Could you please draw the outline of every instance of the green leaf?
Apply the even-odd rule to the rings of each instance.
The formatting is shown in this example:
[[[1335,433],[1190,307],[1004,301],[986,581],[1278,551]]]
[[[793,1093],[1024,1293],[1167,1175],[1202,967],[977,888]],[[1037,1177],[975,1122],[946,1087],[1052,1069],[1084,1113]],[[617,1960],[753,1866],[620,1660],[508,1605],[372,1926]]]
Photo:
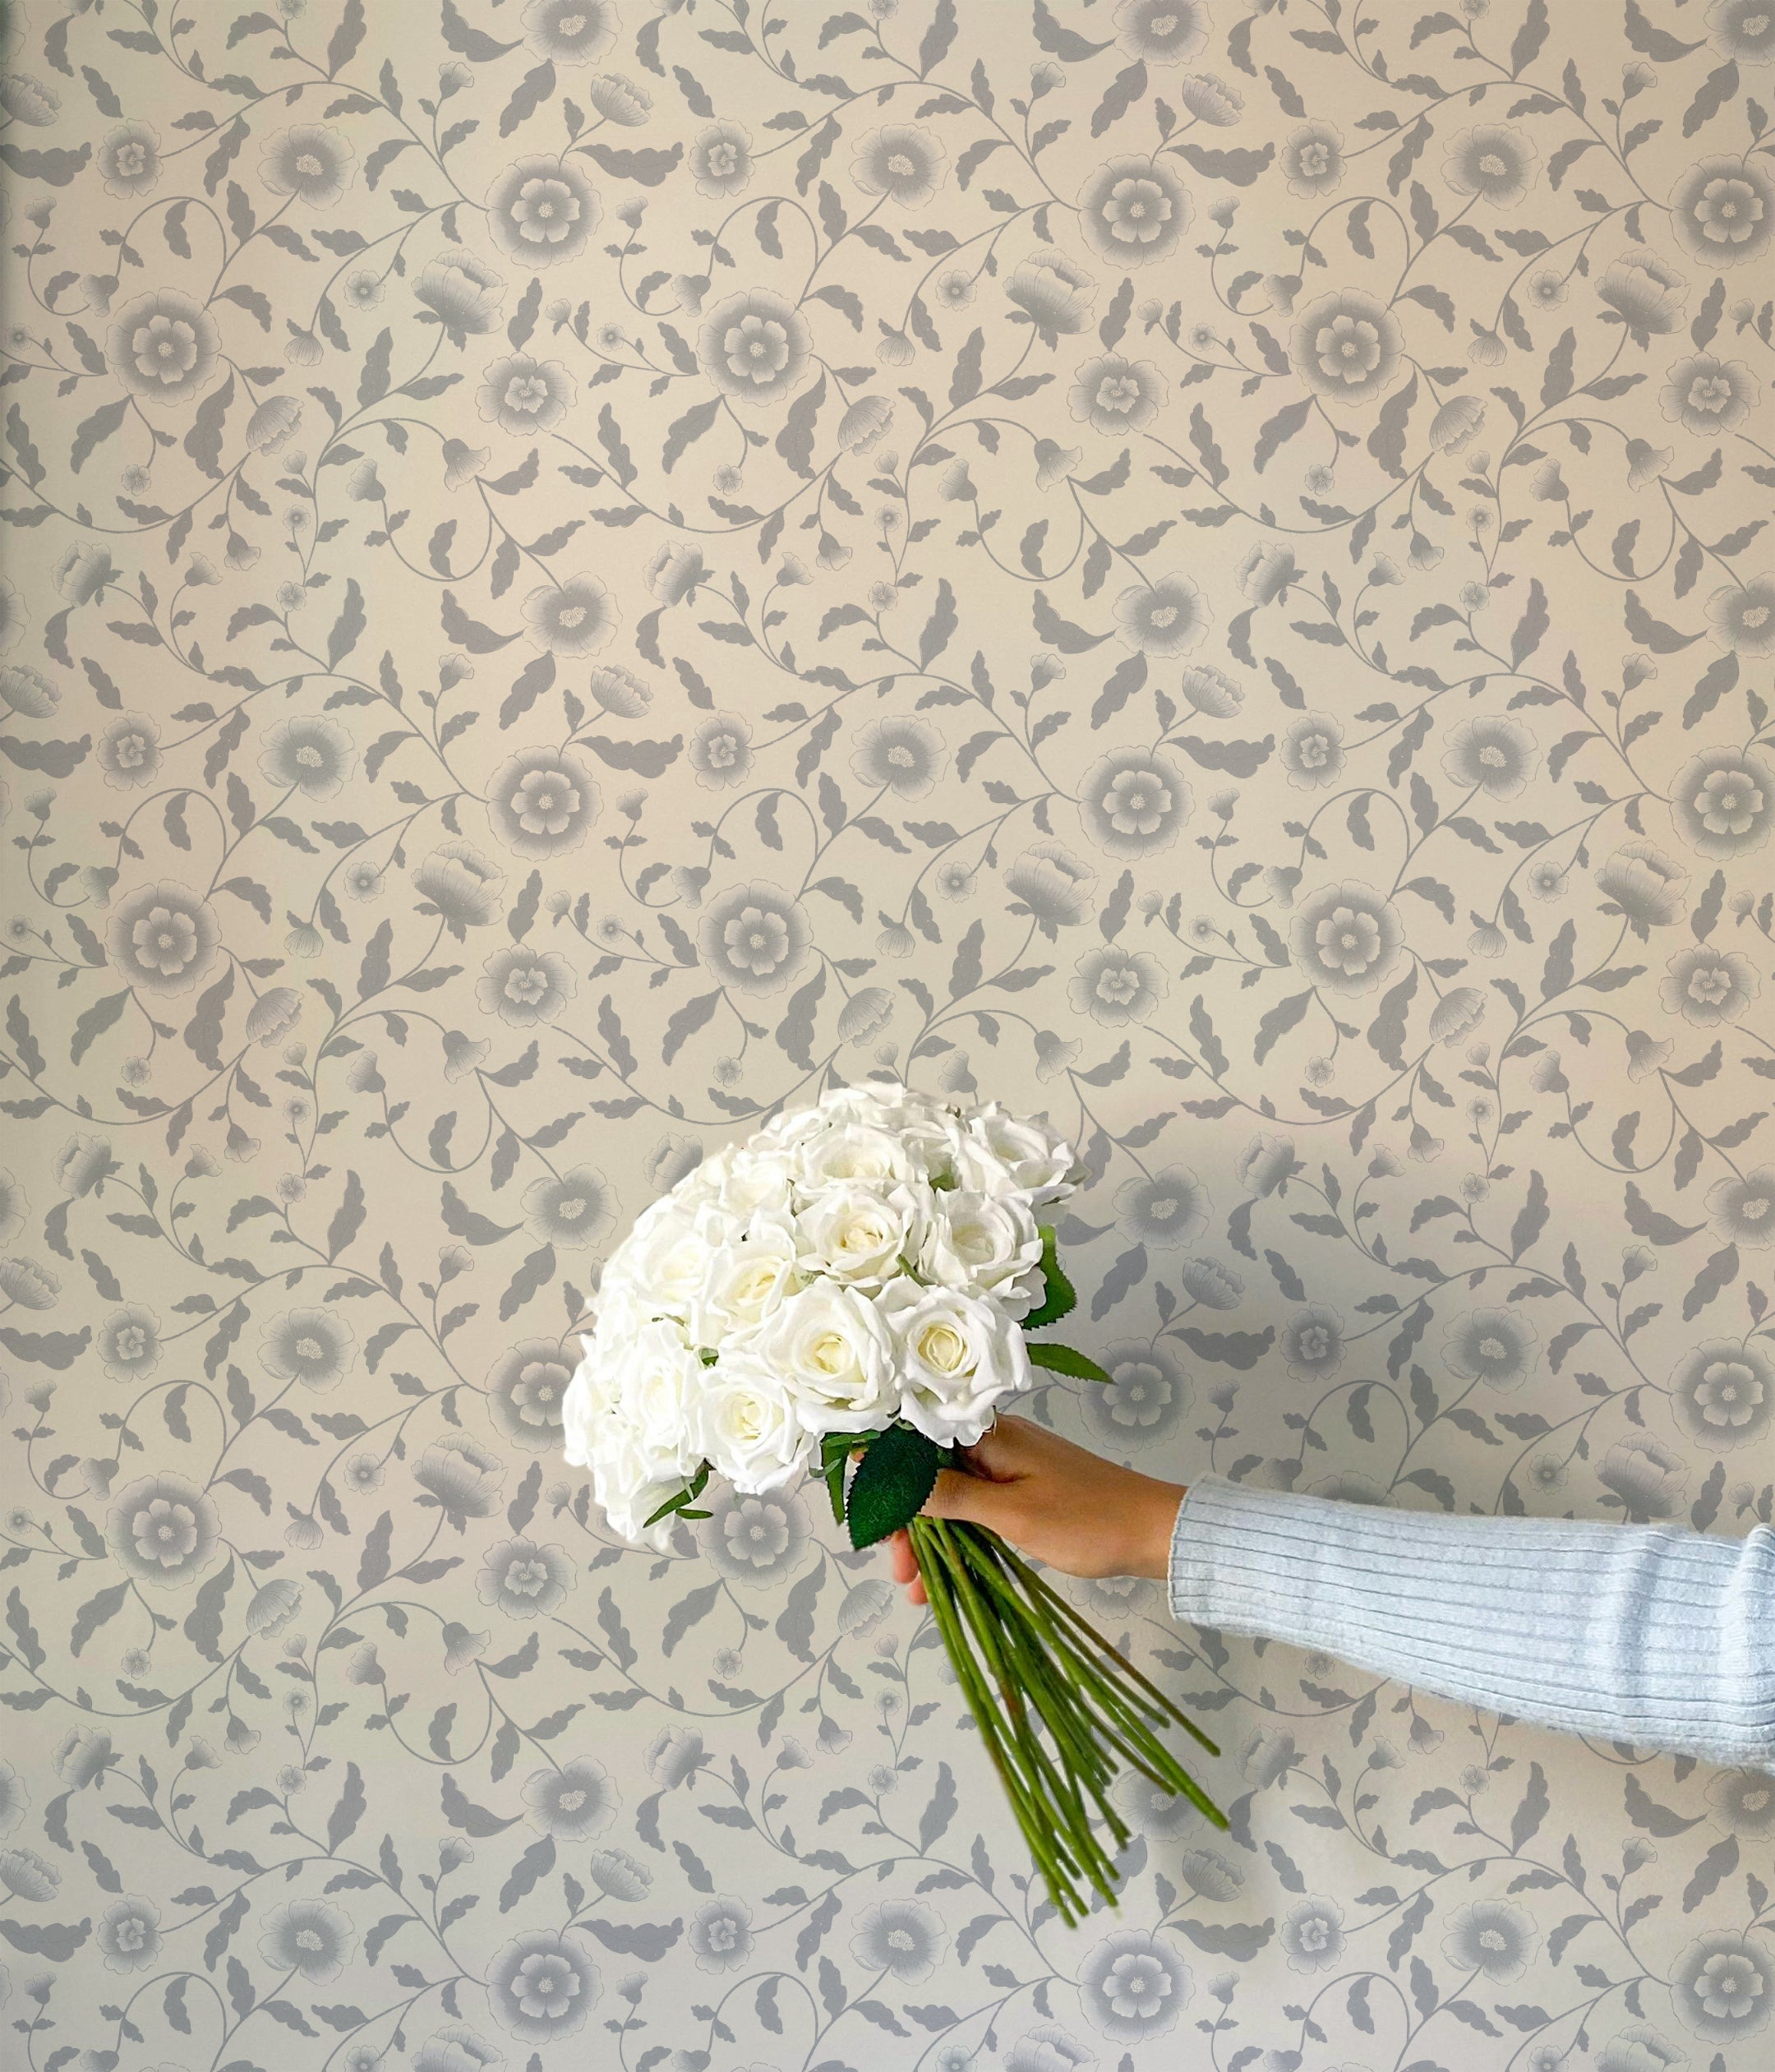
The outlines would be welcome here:
[[[1077,1378],[1109,1384],[1113,1378],[1099,1364],[1071,1347],[1053,1343],[1029,1344],[1026,1349],[1031,1364]]]
[[[820,1472],[827,1484],[835,1522],[844,1523],[846,1516],[846,1476],[849,1456],[855,1442],[850,1434],[827,1433],[822,1440],[822,1462]]]
[[[852,1545],[860,1549],[874,1544],[902,1527],[918,1514],[932,1492],[945,1452],[926,1436],[908,1427],[895,1424],[871,1441],[851,1486],[848,1513]]]
[[[1041,1267],[1046,1286],[1043,1302],[1022,1321],[1025,1331],[1043,1329],[1065,1317],[1077,1306],[1077,1294],[1058,1263],[1056,1235],[1052,1226],[1041,1226],[1043,1244]]]

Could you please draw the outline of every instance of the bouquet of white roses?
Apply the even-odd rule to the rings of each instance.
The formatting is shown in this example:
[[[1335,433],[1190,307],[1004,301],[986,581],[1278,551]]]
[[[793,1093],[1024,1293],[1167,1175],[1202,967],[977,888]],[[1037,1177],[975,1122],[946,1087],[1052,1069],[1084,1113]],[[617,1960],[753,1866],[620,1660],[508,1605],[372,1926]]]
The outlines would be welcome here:
[[[1057,1908],[1070,1920],[1086,1910],[1085,1880],[1113,1902],[1113,1863],[1094,1825],[1100,1819],[1118,1849],[1129,1838],[1107,1791],[1124,1762],[1225,1823],[1154,1729],[1179,1724],[1214,1754],[1216,1747],[994,1533],[919,1515],[942,1466],[957,1465],[1038,1367],[1090,1382],[1109,1377],[1072,1348],[1026,1336],[1057,1322],[1075,1305],[1044,1215],[1077,1184],[1072,1148],[1041,1121],[1012,1117],[994,1103],[965,1110],[891,1084],[838,1089],[708,1159],[643,1214],[604,1268],[592,1334],[564,1405],[568,1461],[592,1469],[597,1502],[623,1537],[662,1548],[675,1518],[707,1516],[694,1507],[713,1474],[753,1494],[815,1471],[858,1548],[906,1527],[940,1634]]]

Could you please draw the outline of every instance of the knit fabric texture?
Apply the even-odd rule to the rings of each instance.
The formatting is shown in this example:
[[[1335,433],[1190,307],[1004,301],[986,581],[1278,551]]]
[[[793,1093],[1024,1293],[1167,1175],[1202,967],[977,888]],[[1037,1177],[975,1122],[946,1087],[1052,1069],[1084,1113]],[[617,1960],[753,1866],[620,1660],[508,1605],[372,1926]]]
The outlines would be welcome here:
[[[1192,1484],[1180,1507],[1170,1554],[1171,1610],[1181,1621],[1327,1651],[1358,1667],[1457,1701],[1603,1740],[1775,1770],[1775,1530],[1760,1525],[1738,1540],[1667,1526],[1422,1513],[1249,1488],[1210,1476]]]

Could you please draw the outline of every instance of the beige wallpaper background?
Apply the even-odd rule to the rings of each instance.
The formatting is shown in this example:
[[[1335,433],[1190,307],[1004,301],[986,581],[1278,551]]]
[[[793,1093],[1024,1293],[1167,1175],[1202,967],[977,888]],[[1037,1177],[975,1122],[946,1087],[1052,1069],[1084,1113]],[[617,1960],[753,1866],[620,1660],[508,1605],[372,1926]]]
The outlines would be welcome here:
[[[654,2072],[1752,2072],[1775,2051],[1775,1784],[1483,1717],[1322,1658],[1171,1625],[1151,1585],[1077,1592],[1220,1736],[1229,1837],[1136,1794],[1124,1904],[1067,1935],[1044,1914],[928,1627],[800,1496],[725,1502],[660,1559],[614,1544],[558,1456],[559,1404],[602,1255],[703,1150],[826,1082],[881,1072],[1045,1110],[1077,1133],[1095,1177],[1062,1232],[1110,1390],[1046,1387],[1032,1412],[1118,1458],[1409,1506],[1749,1529],[1775,1504],[1772,652],[1771,14],[1763,0],[1468,0],[1456,7],[994,0],[286,0],[276,7],[30,0],[6,32],[6,247],[0,1367],[6,1372],[0,2059],[35,2072],[470,2072],[486,2065]]]

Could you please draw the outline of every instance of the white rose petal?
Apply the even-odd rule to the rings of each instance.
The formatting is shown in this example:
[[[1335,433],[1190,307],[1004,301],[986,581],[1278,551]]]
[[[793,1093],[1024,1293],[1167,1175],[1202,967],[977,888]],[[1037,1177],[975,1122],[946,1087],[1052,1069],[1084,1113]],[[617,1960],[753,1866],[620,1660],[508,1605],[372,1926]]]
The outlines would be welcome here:
[[[863,1432],[891,1423],[899,1407],[894,1343],[874,1302],[854,1289],[821,1281],[777,1312],[759,1332],[751,1349],[776,1372],[790,1393],[804,1428],[816,1437],[831,1431]]]
[[[631,1289],[638,1304],[652,1314],[667,1314],[684,1321],[702,1284],[708,1250],[725,1238],[724,1219],[708,1208],[692,1216],[670,1197],[646,1212],[624,1249],[620,1263],[612,1261],[618,1281]]]
[[[1045,1284],[1040,1270],[1044,1244],[1032,1214],[1021,1198],[957,1190],[937,1196],[915,1263],[922,1277],[967,1294],[993,1294],[1012,1317],[1021,1320],[1041,1299]]]
[[[705,1369],[697,1351],[688,1344],[680,1327],[667,1318],[643,1325],[615,1369],[614,1380],[622,1417],[666,1473],[689,1474],[697,1464],[689,1431],[692,1406],[702,1388]]]
[[[819,1188],[850,1181],[884,1188],[918,1177],[906,1142],[894,1133],[855,1122],[846,1122],[814,1134],[795,1147],[795,1175],[804,1188]]]
[[[882,1298],[882,1309],[889,1323],[900,1360],[903,1415],[920,1430],[940,1444],[975,1444],[992,1422],[1001,1399],[1030,1385],[1030,1369],[1021,1334],[998,1304],[946,1288],[927,1288],[905,1279],[891,1285]]]
[[[922,1211],[919,1190],[900,1185],[886,1189],[846,1183],[821,1192],[796,1218],[806,1267],[872,1291],[897,1275],[902,1254],[917,1251],[921,1240]]]
[[[797,1416],[794,1398],[769,1364],[749,1346],[729,1347],[715,1367],[707,1371],[696,1406],[697,1449],[717,1472],[744,1493],[761,1494],[790,1480],[805,1464],[812,1442]]]
[[[689,1336],[697,1346],[717,1350],[735,1334],[754,1329],[804,1285],[808,1278],[800,1259],[800,1241],[794,1220],[780,1211],[760,1211],[754,1212],[740,1239],[712,1248],[706,1255],[703,1279],[689,1309]]]
[[[994,1102],[977,1109],[969,1120],[967,1133],[971,1159],[987,1174],[1007,1174],[1011,1184],[1039,1206],[1058,1198],[1072,1184],[1077,1165],[1072,1147],[1041,1121],[1011,1115]],[[967,1185],[982,1184],[982,1191],[999,1192],[989,1184],[969,1181]]]

